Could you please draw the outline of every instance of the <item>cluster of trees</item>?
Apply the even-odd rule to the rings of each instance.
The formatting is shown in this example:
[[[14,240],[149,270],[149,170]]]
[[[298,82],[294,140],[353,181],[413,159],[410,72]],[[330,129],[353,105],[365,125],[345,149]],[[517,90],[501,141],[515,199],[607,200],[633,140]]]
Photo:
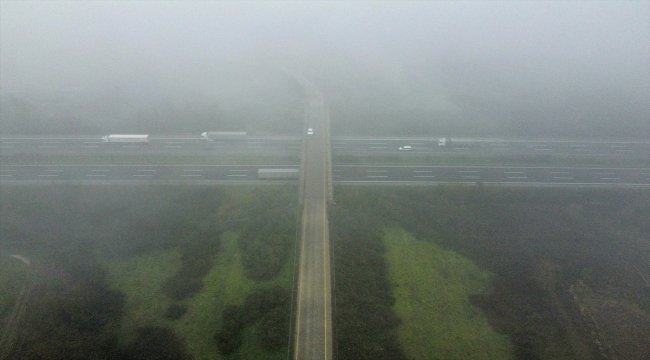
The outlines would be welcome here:
[[[388,276],[388,265],[384,257],[385,250],[382,241],[381,223],[365,213],[352,211],[346,206],[337,205],[330,210],[330,237],[332,244],[335,278],[334,293],[334,326],[337,356],[341,359],[405,359],[406,357],[397,338],[396,328],[399,324],[399,319],[392,309],[395,300],[393,296]]]
[[[182,341],[169,328],[138,328],[138,335],[132,342],[120,347],[117,340],[120,322],[124,312],[125,296],[121,292],[110,289],[106,278],[107,274],[86,249],[76,251],[58,252],[51,257],[31,266],[37,266],[40,270],[34,277],[35,283],[26,299],[24,318],[19,328],[6,330],[16,332],[13,343],[8,346],[2,356],[8,359],[55,360],[83,360],[87,359],[108,360],[165,359],[176,360],[189,360]]]
[[[296,240],[296,215],[297,207],[292,205],[296,203],[294,186],[282,188],[272,192],[266,191],[260,191],[254,192],[254,200],[247,206],[246,213],[248,217],[240,233],[238,245],[243,254],[241,260],[248,278],[258,281],[270,280],[279,274],[289,259]]]
[[[483,268],[496,274],[492,291],[488,294],[477,295],[471,300],[483,309],[495,328],[511,335],[519,358],[567,358],[593,355],[588,334],[581,324],[567,288],[579,280],[604,293],[617,294],[644,311],[650,311],[650,299],[638,269],[646,269],[643,249],[647,249],[647,240],[650,236],[650,193],[644,190],[604,189],[515,189],[482,187],[446,187],[432,188],[369,189],[344,187],[336,189],[338,207],[345,209],[350,214],[364,213],[370,219],[362,222],[404,227],[420,240],[435,242],[469,257]],[[341,265],[336,262],[337,287],[341,282]],[[567,331],[573,334],[572,340],[568,340]],[[639,339],[639,344],[650,339]]]
[[[287,347],[290,315],[291,292],[278,286],[272,288],[257,290],[246,297],[243,305],[239,306],[232,305],[225,308],[222,315],[222,326],[214,335],[219,351],[223,355],[231,354],[238,350],[243,341],[243,332],[246,326],[257,325],[256,331],[260,346],[264,349],[270,351],[277,351]]]

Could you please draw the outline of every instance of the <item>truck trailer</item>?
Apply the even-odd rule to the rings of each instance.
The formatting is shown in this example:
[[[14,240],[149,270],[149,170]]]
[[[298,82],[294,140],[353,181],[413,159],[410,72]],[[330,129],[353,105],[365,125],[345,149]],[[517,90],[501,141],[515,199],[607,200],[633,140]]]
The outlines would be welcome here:
[[[131,134],[111,134],[106,136],[102,137],[102,142],[109,143],[149,143],[149,135]]]
[[[247,137],[247,132],[223,131],[210,131],[208,132],[203,132],[200,137],[207,141],[214,141],[218,140],[223,141],[245,141]]]
[[[290,179],[300,179],[300,168],[262,168],[258,170],[258,179],[283,179],[285,180]]]

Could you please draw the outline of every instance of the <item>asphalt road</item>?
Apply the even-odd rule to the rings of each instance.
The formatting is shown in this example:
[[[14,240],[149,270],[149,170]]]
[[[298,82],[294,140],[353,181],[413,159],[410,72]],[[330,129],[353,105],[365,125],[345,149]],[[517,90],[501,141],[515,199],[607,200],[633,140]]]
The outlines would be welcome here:
[[[403,184],[452,183],[518,184],[583,185],[616,185],[650,186],[650,167],[578,167],[522,166],[417,166],[335,165],[332,170],[334,183],[352,183]],[[258,168],[297,168],[297,166],[235,165],[0,165],[0,183],[22,183],[68,181],[100,184],[114,182],[118,183],[159,181],[180,182],[227,182],[240,183],[256,181],[263,181],[267,183],[277,183],[277,180],[259,180],[257,176]],[[314,138],[309,137],[308,144],[321,141],[315,133]],[[314,160],[311,154],[323,155],[315,149],[309,152],[309,159]],[[315,170],[308,170],[307,176],[312,176]]]
[[[330,256],[327,210],[327,143],[324,101],[321,93],[315,89],[310,92],[310,104],[307,110],[307,126],[314,129],[314,134],[306,137],[304,169],[304,187],[302,228],[295,314],[294,359],[298,360],[309,359],[332,359],[331,293]]]
[[[409,156],[429,154],[443,156],[462,154],[478,156],[509,155],[513,156],[522,155],[532,156],[541,155],[549,155],[567,157],[594,157],[647,159],[650,155],[650,142],[604,140],[600,141],[566,140],[475,139],[471,141],[459,139],[444,147],[438,147],[437,139],[425,138],[333,138],[331,147],[334,155],[343,155],[347,154],[364,155],[372,154]],[[222,141],[208,142],[195,135],[151,136],[150,144],[109,144],[101,142],[101,135],[90,137],[0,137],[0,152],[5,155],[22,154],[190,154],[234,154],[239,153],[256,154],[267,153],[290,154],[301,154],[302,138],[297,136],[275,137],[250,137],[245,141]],[[400,151],[398,147],[408,145],[413,148],[409,151]]]

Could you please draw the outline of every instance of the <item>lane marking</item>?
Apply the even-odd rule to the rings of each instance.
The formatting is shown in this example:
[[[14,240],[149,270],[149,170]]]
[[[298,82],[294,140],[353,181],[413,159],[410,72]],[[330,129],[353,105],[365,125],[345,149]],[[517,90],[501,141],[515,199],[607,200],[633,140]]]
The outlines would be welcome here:
[[[523,174],[523,172],[507,171],[505,172],[503,173],[505,174]]]
[[[42,171],[49,172],[61,172],[64,170],[54,169],[45,169]]]
[[[199,177],[203,175],[193,174],[184,174],[180,176],[183,177]]]
[[[87,174],[86,177],[104,177],[107,175],[103,174]]]
[[[416,178],[435,178],[435,176],[419,175],[419,176],[417,175],[413,177]]]
[[[460,173],[478,173],[478,171],[476,170],[464,170],[464,171],[462,170],[457,171]]]
[[[146,169],[138,169],[135,171],[142,172],[155,172],[158,170],[152,169],[154,170]]]
[[[367,175],[368,178],[386,178],[389,176],[385,175],[374,175],[376,176],[371,175]]]
[[[153,175],[147,174],[135,174],[131,176],[136,177],[142,177],[151,176]]]
[[[81,148],[97,148],[100,146],[86,146],[82,145]]]
[[[572,177],[553,177],[553,179],[564,179],[571,180],[574,178]]]
[[[617,173],[596,173],[596,175],[614,175]]]
[[[166,145],[163,147],[168,148],[180,148],[183,146],[177,145]]]
[[[386,149],[389,147],[368,147],[371,149]]]
[[[525,177],[526,176],[522,177],[506,177],[509,179],[526,179],[529,177]]]
[[[388,171],[386,170],[366,170],[366,172],[375,173],[384,173]]]
[[[229,177],[247,177],[248,175],[231,174],[226,175]],[[182,175],[185,176],[194,176],[192,175]],[[202,176],[200,175],[193,175],[196,176]]]
[[[622,178],[600,178],[600,180],[619,180]]]
[[[0,177],[13,177],[13,175],[11,174],[0,174]]]
[[[480,178],[480,176],[460,176],[463,178]]]
[[[56,175],[52,174],[53,175],[47,174],[40,174],[37,176],[42,177],[57,177],[60,175]]]
[[[430,170],[414,170],[413,173],[432,173],[432,171]]]

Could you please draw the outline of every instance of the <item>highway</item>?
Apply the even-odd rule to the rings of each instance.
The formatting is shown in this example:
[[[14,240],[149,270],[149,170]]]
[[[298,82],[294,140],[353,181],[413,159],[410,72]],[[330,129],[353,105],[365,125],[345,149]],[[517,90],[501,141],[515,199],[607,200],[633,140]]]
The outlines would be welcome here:
[[[603,185],[616,185],[650,186],[650,167],[575,167],[484,165],[486,166],[451,166],[359,165],[334,165],[332,170],[334,183],[403,184],[468,183],[500,184]],[[240,183],[253,182],[271,184],[283,181],[258,179],[257,172],[259,168],[298,168],[298,166],[236,165],[0,165],[0,183],[31,183],[70,182],[103,184],[107,183],[170,182]],[[310,143],[318,141],[317,133],[309,139]]]
[[[303,84],[310,97],[310,103],[307,109],[306,127],[313,128],[314,134],[306,137],[304,164],[304,185],[302,227],[296,302],[294,312],[294,360],[310,359],[332,359],[332,319],[331,296],[330,257],[329,235],[327,214],[328,188],[328,140],[327,135],[328,127],[323,96],[312,84]]]
[[[484,139],[477,139],[470,141],[459,139],[448,146],[441,147],[437,145],[437,138],[371,138],[333,137],[331,146],[333,155],[355,154],[360,155],[388,155],[409,156],[426,155],[445,156],[462,155],[485,156],[547,156],[551,155],[572,158],[593,157],[623,159],[647,159],[650,155],[650,141],[640,141],[604,140],[600,141],[570,140]],[[250,136],[244,141],[220,141],[208,142],[195,135],[150,136],[150,144],[112,144],[102,143],[100,135],[86,137],[26,136],[0,136],[0,152],[4,155],[33,154],[73,154],[86,155],[109,154],[175,154],[208,155],[231,154],[262,154],[266,153],[289,154],[301,154],[302,137],[296,136]],[[409,151],[400,151],[398,147],[408,145],[413,148]]]

